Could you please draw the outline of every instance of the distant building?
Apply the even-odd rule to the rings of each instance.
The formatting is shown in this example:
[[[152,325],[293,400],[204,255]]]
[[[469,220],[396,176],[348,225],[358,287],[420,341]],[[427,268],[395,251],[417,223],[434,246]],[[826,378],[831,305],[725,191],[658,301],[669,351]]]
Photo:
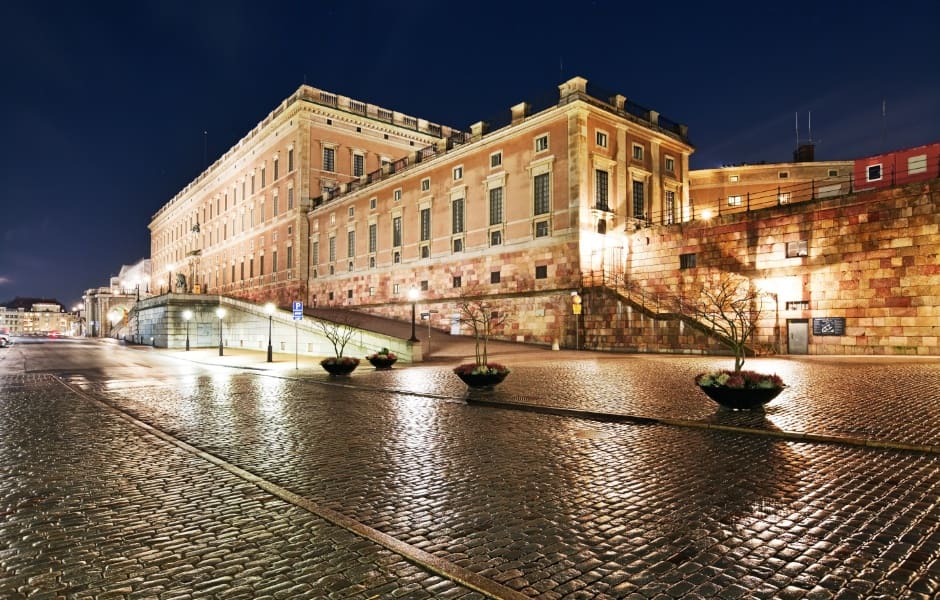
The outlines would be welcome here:
[[[690,184],[692,203],[695,218],[706,218],[728,213],[743,212],[773,206],[789,204],[850,193],[852,189],[853,160],[834,161],[750,164],[690,171]]]
[[[53,333],[67,333],[71,331],[71,317],[57,300],[51,299],[29,298],[18,297],[0,307],[0,330],[15,335],[33,335]]]
[[[151,259],[143,259],[132,265],[122,265],[118,275],[110,278],[109,285],[86,290],[83,299],[84,335],[91,337],[109,337],[128,338],[132,335],[129,326],[129,314],[134,304],[139,300],[150,296],[151,268]]]

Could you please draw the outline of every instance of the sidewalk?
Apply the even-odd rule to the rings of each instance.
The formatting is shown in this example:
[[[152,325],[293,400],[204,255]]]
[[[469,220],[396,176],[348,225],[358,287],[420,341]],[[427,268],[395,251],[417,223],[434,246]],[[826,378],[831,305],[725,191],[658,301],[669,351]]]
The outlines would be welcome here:
[[[731,357],[640,354],[620,354],[568,350],[556,351],[536,346],[490,341],[489,360],[506,364],[514,371],[495,391],[468,390],[450,371],[454,365],[473,361],[474,341],[468,336],[433,335],[432,352],[426,362],[411,365],[399,363],[390,371],[375,371],[365,360],[349,378],[333,379],[318,366],[319,358],[276,353],[269,364],[264,352],[227,348],[219,358],[217,349],[156,350],[174,358],[202,364],[248,369],[324,383],[473,402],[501,408],[550,413],[599,420],[665,424],[673,426],[716,429],[802,441],[877,447],[940,454],[940,358],[835,356],[749,358],[746,368],[781,374],[789,388],[761,412],[721,410],[692,384],[695,374],[711,368],[727,367]]]

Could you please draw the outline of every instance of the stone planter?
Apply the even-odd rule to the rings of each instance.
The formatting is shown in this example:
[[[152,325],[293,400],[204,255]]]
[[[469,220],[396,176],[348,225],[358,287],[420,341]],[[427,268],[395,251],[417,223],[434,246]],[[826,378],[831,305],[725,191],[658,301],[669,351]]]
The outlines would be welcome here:
[[[480,389],[492,388],[502,382],[508,374],[508,372],[499,372],[497,373],[480,374],[464,373],[455,373],[465,384],[471,388]]]
[[[320,362],[321,367],[325,370],[332,376],[347,376],[359,366],[359,359],[344,359],[338,362],[333,359],[325,359]]]
[[[370,364],[377,370],[384,370],[391,369],[398,359],[380,355],[380,356],[371,357],[367,358]]]
[[[720,405],[727,408],[737,410],[749,410],[760,409],[783,391],[784,387],[768,388],[731,388],[719,386],[698,386],[703,392]]]

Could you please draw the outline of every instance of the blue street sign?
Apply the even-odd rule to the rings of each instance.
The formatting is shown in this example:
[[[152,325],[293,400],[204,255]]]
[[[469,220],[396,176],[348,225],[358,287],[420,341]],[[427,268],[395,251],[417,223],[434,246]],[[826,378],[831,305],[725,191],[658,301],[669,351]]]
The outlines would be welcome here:
[[[294,301],[292,304],[293,316],[293,320],[298,321],[303,320],[303,302],[299,301]]]

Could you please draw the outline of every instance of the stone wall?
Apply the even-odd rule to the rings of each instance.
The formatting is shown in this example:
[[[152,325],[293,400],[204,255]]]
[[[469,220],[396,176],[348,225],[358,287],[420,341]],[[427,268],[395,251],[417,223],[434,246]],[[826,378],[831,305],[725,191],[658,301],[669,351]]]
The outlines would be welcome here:
[[[809,354],[905,354],[940,355],[940,180],[925,183],[766,209],[745,214],[725,215],[717,219],[641,230],[630,236],[626,271],[632,285],[665,304],[678,295],[692,296],[704,281],[729,271],[745,275],[769,293],[757,344],[772,344],[784,338],[779,350],[787,352],[785,331],[791,323],[830,317],[845,319],[844,335],[809,335]],[[695,267],[682,268],[679,255],[694,256]]]

